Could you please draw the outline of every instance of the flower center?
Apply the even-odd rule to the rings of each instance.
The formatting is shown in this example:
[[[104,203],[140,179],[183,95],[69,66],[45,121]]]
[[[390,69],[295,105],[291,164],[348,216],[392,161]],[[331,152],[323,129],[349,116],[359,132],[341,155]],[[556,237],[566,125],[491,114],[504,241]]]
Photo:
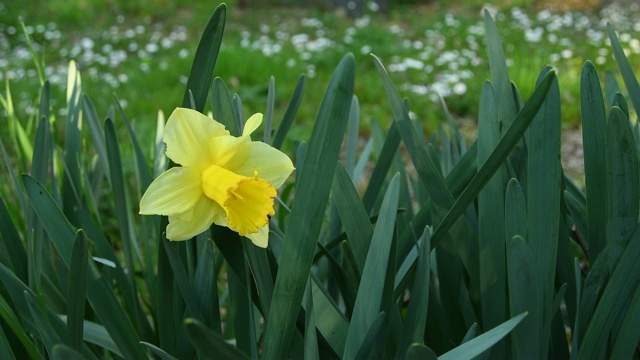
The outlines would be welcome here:
[[[269,221],[269,216],[274,215],[273,200],[277,193],[275,189],[268,181],[258,178],[258,173],[254,170],[254,176],[250,177],[243,176],[216,165],[211,165],[202,172],[202,187],[205,195],[223,207],[227,216],[225,220],[229,223],[229,227],[235,230],[242,236],[255,233]]]

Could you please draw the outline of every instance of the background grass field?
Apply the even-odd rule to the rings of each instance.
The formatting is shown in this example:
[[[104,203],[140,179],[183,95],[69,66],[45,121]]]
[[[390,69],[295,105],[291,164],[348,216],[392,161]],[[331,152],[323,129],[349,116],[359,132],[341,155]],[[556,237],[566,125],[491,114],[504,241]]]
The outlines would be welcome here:
[[[343,12],[320,7],[301,8],[280,0],[281,6],[269,6],[274,1],[253,1],[249,7],[241,8],[238,2],[230,0],[227,23],[220,56],[215,73],[226,81],[230,91],[241,96],[246,113],[264,112],[269,78],[274,75],[276,87],[276,121],[282,115],[299,77],[304,73],[307,81],[306,92],[293,129],[295,135],[306,134],[315,116],[322,92],[336,63],[347,51],[355,54],[357,70],[355,94],[359,97],[364,131],[373,116],[387,126],[391,115],[385,108],[386,100],[369,54],[374,53],[387,63],[392,76],[410,102],[412,111],[429,131],[445,118],[438,97],[443,95],[449,108],[464,128],[475,129],[478,100],[483,81],[490,76],[484,46],[481,10],[486,5],[494,15],[502,36],[512,79],[518,84],[531,84],[531,88],[520,89],[524,98],[529,97],[539,69],[546,64],[557,69],[564,104],[576,104],[562,108],[564,128],[577,128],[580,116],[577,101],[580,68],[585,59],[592,59],[601,74],[616,67],[604,32],[607,20],[615,24],[626,52],[634,66],[640,65],[638,4],[601,8],[597,2],[563,2],[563,10],[553,2],[507,2],[499,8],[472,1],[391,4],[388,14],[381,14],[377,6],[370,1],[363,16],[351,19]],[[53,101],[63,104],[68,60],[74,59],[78,63],[85,91],[95,103],[99,114],[105,115],[117,96],[136,125],[144,144],[150,144],[158,109],[167,114],[179,104],[199,36],[214,5],[208,2],[88,0],[71,2],[63,1],[30,1],[22,2],[12,1],[0,3],[0,80],[7,80],[12,94],[16,116],[24,122],[35,113],[34,104],[38,94],[38,75],[18,17],[23,19],[47,79],[54,85]],[[0,118],[6,120],[6,110]]]

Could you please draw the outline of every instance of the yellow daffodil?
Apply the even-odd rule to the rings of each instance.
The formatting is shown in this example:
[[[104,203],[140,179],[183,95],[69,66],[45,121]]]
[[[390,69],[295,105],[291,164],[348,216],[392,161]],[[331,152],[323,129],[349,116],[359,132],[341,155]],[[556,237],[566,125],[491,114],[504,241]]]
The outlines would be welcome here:
[[[168,119],[162,140],[166,143],[166,155],[177,164],[181,165],[169,169],[152,182],[140,201],[140,214],[168,215],[169,223],[166,230],[166,237],[171,240],[186,240],[208,229],[213,223],[227,227],[250,239],[257,246],[266,247],[268,243],[268,224],[270,216],[274,214],[273,206],[276,189],[280,187],[294,170],[291,160],[282,152],[262,142],[250,140],[250,135],[261,123],[263,114],[255,114],[247,120],[241,137],[232,137],[222,124],[194,110],[177,108]]]

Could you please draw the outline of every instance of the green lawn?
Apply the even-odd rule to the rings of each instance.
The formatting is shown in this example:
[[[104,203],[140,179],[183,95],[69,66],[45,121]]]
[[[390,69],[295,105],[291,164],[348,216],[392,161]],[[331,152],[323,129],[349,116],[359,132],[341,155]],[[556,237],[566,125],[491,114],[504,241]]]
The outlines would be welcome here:
[[[258,7],[241,10],[233,0],[229,5],[225,34],[216,72],[243,101],[245,113],[264,112],[269,78],[274,75],[276,87],[276,121],[282,116],[299,76],[305,74],[307,80],[305,93],[293,134],[305,134],[315,116],[321,95],[335,66],[344,53],[352,52],[356,59],[356,94],[360,101],[363,130],[373,116],[388,125],[390,117],[385,96],[380,90],[380,81],[369,54],[374,53],[383,60],[402,95],[409,99],[412,111],[428,130],[434,130],[444,117],[437,94],[444,96],[450,111],[473,130],[482,83],[490,76],[484,43],[481,10],[480,6],[447,8],[439,4],[428,6],[397,6],[387,15],[378,14],[370,5],[365,16],[353,20],[341,13],[314,9]],[[105,116],[117,95],[139,130],[144,143],[150,143],[158,110],[168,114],[179,104],[199,35],[216,4],[160,1],[139,1],[132,5],[122,1],[88,0],[78,2],[50,1],[41,6],[3,4],[0,25],[0,77],[9,81],[16,114],[23,123],[35,112],[34,104],[39,90],[38,75],[17,17],[22,16],[38,56],[43,58],[45,76],[53,85],[54,109],[63,109],[68,61],[75,58],[81,72],[84,90],[95,104],[99,114]],[[605,25],[608,19],[615,24],[633,65],[640,66],[640,51],[638,9],[556,13],[530,7],[491,8],[502,36],[512,78],[525,98],[530,94],[539,71],[545,63],[557,69],[564,104],[576,104],[562,108],[565,127],[577,127],[579,123],[578,90],[580,71],[583,62],[591,58],[602,75],[605,70],[617,70],[606,40]],[[2,111],[0,121],[6,121],[6,111]]]

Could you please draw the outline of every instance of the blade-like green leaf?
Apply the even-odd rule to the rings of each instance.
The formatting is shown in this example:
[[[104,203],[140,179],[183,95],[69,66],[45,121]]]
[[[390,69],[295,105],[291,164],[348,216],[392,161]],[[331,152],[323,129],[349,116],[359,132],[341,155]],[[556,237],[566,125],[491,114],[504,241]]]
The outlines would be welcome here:
[[[438,359],[443,360],[457,360],[472,359],[481,354],[503,338],[513,330],[523,319],[527,314],[523,313],[512,318],[504,323],[481,335],[463,344],[440,356]]]
[[[436,354],[429,348],[422,344],[412,344],[407,350],[405,357],[406,360],[437,360]]]
[[[199,249],[199,255],[198,262],[193,283],[193,287],[197,298],[197,303],[199,308],[202,312],[203,317],[207,326],[217,332],[221,333],[221,325],[217,283],[217,274],[215,270],[213,243],[208,239],[204,241]]]
[[[36,301],[31,293],[25,291],[24,294],[25,301],[31,313],[34,322],[39,333],[39,340],[43,343],[48,354],[52,357],[53,346],[56,344],[62,343],[60,336],[64,334],[58,334],[36,303]]]
[[[587,61],[582,69],[580,95],[584,157],[585,179],[586,186],[587,204],[586,208],[588,224],[589,258],[594,261],[606,244],[606,223],[602,220],[606,218],[606,181],[605,172],[601,171],[605,168],[605,158],[606,116],[599,79],[594,66],[591,62]]]
[[[226,8],[226,4],[221,4],[215,10],[211,16],[206,26],[198,45],[185,90],[182,103],[183,107],[190,108],[190,91],[193,95],[195,110],[202,112],[204,111],[206,101],[213,77],[213,72],[219,52],[225,25]]]
[[[611,271],[617,266],[620,255],[624,249],[627,241],[637,225],[638,221],[640,198],[640,179],[638,159],[638,154],[630,122],[624,113],[618,107],[613,107],[607,123],[606,140],[606,191],[607,197],[606,218],[607,240],[609,259],[609,264]]]
[[[360,271],[363,269],[373,232],[373,228],[370,221],[367,213],[359,197],[356,189],[344,166],[340,162],[336,169],[332,190],[334,201],[352,250]]]
[[[513,178],[508,182],[505,197],[505,217],[506,239],[512,239],[515,235],[524,236],[528,233],[527,232],[528,223],[527,225],[526,202],[521,187],[517,179]]]
[[[79,230],[76,234],[72,251],[67,294],[67,343],[69,347],[77,351],[82,351],[83,328],[85,311],[88,262],[89,254],[87,240],[84,231]]]
[[[279,125],[273,140],[272,144],[275,149],[280,149],[284,141],[285,137],[289,130],[292,124],[294,119],[302,100],[304,92],[305,80],[306,79],[304,75],[301,75],[295,87],[294,92],[283,117]]]
[[[622,92],[616,78],[612,71],[607,70],[605,73],[605,83],[606,99],[606,103],[609,108],[612,107],[615,95],[616,94]]]
[[[346,147],[347,145],[346,154],[346,159],[345,166],[348,174],[353,178],[353,173],[355,165],[356,159],[356,154],[358,146],[359,114],[359,104],[357,96],[354,95],[352,101],[348,127],[347,134]]]
[[[370,179],[362,201],[366,210],[370,213],[375,202],[379,195],[385,179],[386,178],[392,163],[397,153],[401,138],[396,123],[393,122],[387,133],[387,136],[382,147],[381,151]]]
[[[355,356],[354,359],[358,359],[371,358],[371,353],[375,346],[375,342],[378,337],[381,330],[385,322],[386,315],[385,312],[381,312],[378,316],[376,316],[370,326],[367,330],[365,335]]]
[[[154,345],[144,341],[141,341],[141,344],[145,346],[150,350],[159,358],[163,360],[178,360],[178,359],[169,354],[165,351],[158,347]]]
[[[73,348],[64,344],[60,343],[53,346],[51,356],[52,360],[82,360],[86,358],[79,352]]]
[[[636,112],[640,111],[640,85],[634,74],[633,69],[630,64],[619,41],[614,28],[609,22],[607,25],[607,29],[611,43],[613,54],[629,94],[631,101]]]
[[[516,117],[517,112],[511,83],[509,79],[506,62],[501,40],[496,25],[488,10],[484,9],[484,24],[486,35],[487,50],[488,54],[490,70],[491,80],[495,90],[498,117],[501,124],[501,134],[504,136]]]
[[[514,351],[516,358],[520,358],[544,356],[539,353],[540,349],[540,332],[541,326],[540,321],[541,317],[540,310],[537,302],[540,296],[537,283],[537,274],[535,270],[533,257],[529,247],[523,238],[519,236],[515,236],[508,244],[507,258],[509,290],[509,302],[511,315],[529,312],[530,314],[522,323],[518,328],[513,331],[511,335]]]
[[[478,195],[478,231],[480,294],[482,309],[483,329],[492,328],[507,320],[506,305],[506,258],[504,241],[505,237],[505,216],[504,183],[502,171],[498,170],[488,182]],[[498,104],[492,84],[486,80],[481,93],[478,121],[478,143],[477,163],[480,168],[484,164],[500,140],[500,122],[498,116]],[[497,345],[493,350],[492,356],[499,358],[504,357],[504,346]]]
[[[637,351],[637,346],[640,340],[640,331],[637,325],[640,321],[640,286],[636,286],[635,293],[631,299],[629,308],[624,317],[624,319],[611,353],[611,358],[613,359],[632,358],[634,351]]]
[[[305,318],[304,356],[305,360],[319,360],[319,354],[317,338],[316,334],[315,317],[313,304],[312,285],[312,280],[309,278],[306,289],[305,298],[306,296]]]
[[[264,118],[264,127],[263,142],[269,144],[271,143],[271,134],[273,122],[273,118],[275,98],[275,79],[272,75],[269,81],[267,97],[267,101],[266,112]]]
[[[536,316],[541,317],[541,330],[539,342],[540,349],[539,356],[545,357],[548,350],[550,322],[552,318],[547,316],[553,311],[551,305],[555,292],[554,283],[556,272],[561,191],[561,179],[562,173],[560,159],[561,125],[560,98],[560,91],[557,78],[554,78],[545,100],[536,115],[527,132],[527,166],[527,212],[529,228],[526,239],[532,254],[537,277],[537,305],[536,310],[528,309],[530,318]],[[537,80],[538,87],[546,74],[553,71],[550,67],[544,67]]]
[[[44,358],[34,343],[34,341],[25,330],[18,317],[4,298],[0,296],[0,315],[16,336],[27,351],[30,357],[34,359],[42,359]],[[1,267],[3,271],[5,267]]]
[[[417,267],[410,298],[409,307],[402,334],[401,342],[396,351],[396,357],[402,357],[402,354],[407,354],[411,348],[411,344],[424,342],[424,338],[426,326],[429,298],[430,279],[431,265],[430,266],[431,248],[430,243],[431,229],[427,226],[423,233],[419,250],[419,254]]]
[[[82,96],[83,113],[92,138],[92,143],[95,149],[102,169],[106,175],[108,181],[111,181],[108,164],[107,152],[103,130],[95,108],[91,100],[86,94]]]
[[[266,324],[263,358],[282,358],[286,356],[310,268],[323,219],[322,215],[327,205],[331,182],[336,166],[343,134],[347,123],[354,85],[355,67],[353,56],[347,54],[339,64],[331,80],[322,102],[306,153],[302,167],[298,169],[299,179],[295,198],[292,208],[290,221],[281,255],[280,266],[276,280],[270,314]]]
[[[114,293],[111,284],[99,273],[94,264],[90,262],[87,290],[87,297],[93,309],[120,349],[125,357],[138,358],[144,357],[144,352],[140,346],[137,334],[128,318],[125,314]],[[57,250],[63,262],[68,266],[70,262],[75,233],[73,228],[44,187],[28,175],[22,175],[22,180],[27,194],[35,211]]]
[[[235,119],[231,97],[227,88],[224,82],[221,78],[217,77],[213,80],[212,93],[212,110],[213,118],[224,125],[228,129],[230,133],[236,135],[241,133],[237,122]]]
[[[464,211],[505,160],[511,151],[520,139],[540,108],[552,84],[556,77],[554,71],[549,71],[543,78],[535,89],[531,97],[518,114],[510,127],[484,164],[478,171],[437,228],[432,237],[432,246],[434,246]]]
[[[194,319],[186,319],[185,324],[186,330],[189,336],[189,339],[198,352],[200,358],[205,359],[250,359],[247,355],[234,348],[233,346],[227,343],[221,335],[209,329],[203,324]]]
[[[350,325],[343,358],[350,359],[355,358],[369,329],[380,312],[382,304],[384,286],[394,230],[398,203],[400,180],[399,174],[395,174],[391,181],[382,204],[379,218],[375,228],[366,260]]]
[[[590,320],[579,347],[578,358],[592,357],[604,357],[606,342],[601,340],[606,338],[616,322],[626,312],[640,279],[640,263],[638,259],[640,255],[640,231],[637,227],[619,258],[618,262],[609,279]],[[583,307],[581,303],[581,312]]]
[[[6,207],[4,200],[0,197],[0,237],[3,241],[10,259],[12,269],[19,278],[23,281],[28,281],[27,260],[26,252],[19,235],[12,221],[12,219]]]

